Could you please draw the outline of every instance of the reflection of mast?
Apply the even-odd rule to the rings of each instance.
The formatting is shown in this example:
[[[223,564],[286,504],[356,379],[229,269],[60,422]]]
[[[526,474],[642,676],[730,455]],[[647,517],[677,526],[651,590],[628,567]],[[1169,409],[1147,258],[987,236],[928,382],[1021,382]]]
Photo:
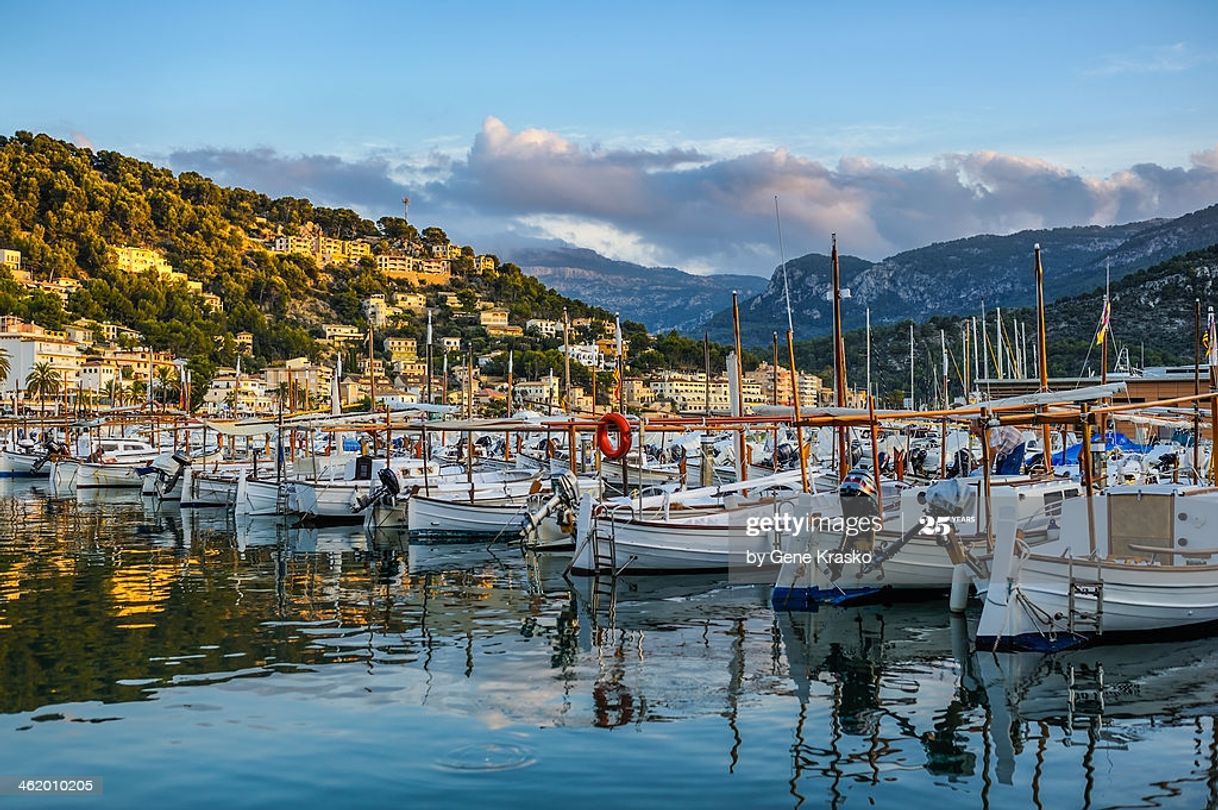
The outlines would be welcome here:
[[[744,657],[744,644],[745,632],[743,619],[738,618],[733,622],[732,638],[732,654],[729,664],[728,703],[728,723],[733,735],[733,743],[730,753],[729,773],[733,773],[739,758],[739,751],[742,741],[738,723],[738,709],[739,697],[744,677],[745,666]]]
[[[1094,758],[1097,746],[1098,735],[1097,731],[1100,719],[1097,714],[1089,720],[1087,731],[1087,744],[1082,761],[1085,777],[1082,807],[1087,808],[1091,807],[1091,798],[1095,783],[1095,777]]]
[[[1045,754],[1049,732],[1047,724],[1043,720],[1038,723],[1040,733],[1037,746],[1035,765],[1031,782],[1032,798],[1038,810],[1043,810],[1043,805],[1040,798],[1041,779],[1043,774],[1045,759]]]
[[[805,797],[798,792],[798,782],[802,775],[803,766],[801,752],[806,743],[803,731],[807,716],[807,699],[800,701],[798,717],[795,729],[793,751],[793,767],[792,776],[789,782],[791,795],[797,800],[795,806],[796,810],[804,803]]]

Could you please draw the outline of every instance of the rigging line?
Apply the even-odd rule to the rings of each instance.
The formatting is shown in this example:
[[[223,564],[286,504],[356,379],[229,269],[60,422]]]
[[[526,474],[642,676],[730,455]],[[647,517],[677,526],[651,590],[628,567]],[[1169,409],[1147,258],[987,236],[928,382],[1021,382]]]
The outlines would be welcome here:
[[[774,200],[778,240],[780,252],[780,258],[783,275],[784,296],[785,298],[788,322],[788,330],[793,336],[793,320],[786,261],[781,229],[781,222],[779,213],[778,196],[774,195]]]

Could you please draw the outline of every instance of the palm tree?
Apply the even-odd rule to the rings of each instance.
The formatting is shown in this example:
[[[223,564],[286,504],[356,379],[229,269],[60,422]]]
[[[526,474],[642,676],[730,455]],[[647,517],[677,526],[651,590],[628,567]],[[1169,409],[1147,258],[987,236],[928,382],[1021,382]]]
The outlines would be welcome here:
[[[155,378],[155,382],[157,394],[157,398],[163,405],[166,402],[169,392],[174,390],[177,385],[177,373],[172,367],[166,366],[161,366],[156,369]]]
[[[122,384],[120,380],[113,378],[106,382],[103,387],[102,392],[108,400],[111,407],[115,407],[122,388]]]
[[[34,364],[25,381],[28,394],[38,397],[40,411],[44,410],[45,397],[57,395],[60,389],[61,377],[58,371],[53,368],[49,362],[42,361]]]
[[[3,349],[0,349],[0,385],[2,385],[7,379],[11,371],[11,364],[10,357],[7,351]]]

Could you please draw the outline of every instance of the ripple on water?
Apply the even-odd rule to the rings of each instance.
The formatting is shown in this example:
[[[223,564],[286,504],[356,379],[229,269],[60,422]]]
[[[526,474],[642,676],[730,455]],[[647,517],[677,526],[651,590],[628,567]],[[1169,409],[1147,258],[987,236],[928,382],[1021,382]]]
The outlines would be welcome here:
[[[537,762],[531,751],[524,746],[502,743],[488,743],[486,744],[468,744],[454,749],[436,760],[436,765],[445,769],[459,771],[491,771],[498,772],[523,768],[531,766]]]

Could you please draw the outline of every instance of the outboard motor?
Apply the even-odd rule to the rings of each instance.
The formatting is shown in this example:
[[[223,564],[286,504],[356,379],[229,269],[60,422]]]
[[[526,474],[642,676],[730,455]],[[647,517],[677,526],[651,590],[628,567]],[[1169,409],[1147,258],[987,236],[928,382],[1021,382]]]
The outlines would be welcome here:
[[[53,439],[47,436],[43,439],[44,452],[35,462],[31,469],[36,473],[49,461],[57,461],[69,455],[69,449],[66,444]]]
[[[973,458],[971,452],[966,448],[961,447],[954,455],[952,462],[948,465],[946,473],[946,478],[968,477],[973,469]]]
[[[376,502],[380,501],[385,505],[391,505],[401,492],[401,483],[395,471],[389,467],[383,467],[376,473],[380,485],[366,495],[358,498],[352,511],[358,513],[363,511]]]
[[[191,465],[191,459],[180,451],[175,451],[170,458],[176,464],[176,468],[172,474],[167,476],[163,470],[158,469],[157,473],[160,485],[159,493],[162,497],[166,494],[172,491],[180,479],[186,467]]]
[[[534,534],[543,521],[552,514],[555,514],[559,525],[567,535],[573,533],[579,510],[580,496],[578,479],[568,470],[551,475],[552,495],[537,509],[529,512],[522,527],[522,536],[526,539]]]

